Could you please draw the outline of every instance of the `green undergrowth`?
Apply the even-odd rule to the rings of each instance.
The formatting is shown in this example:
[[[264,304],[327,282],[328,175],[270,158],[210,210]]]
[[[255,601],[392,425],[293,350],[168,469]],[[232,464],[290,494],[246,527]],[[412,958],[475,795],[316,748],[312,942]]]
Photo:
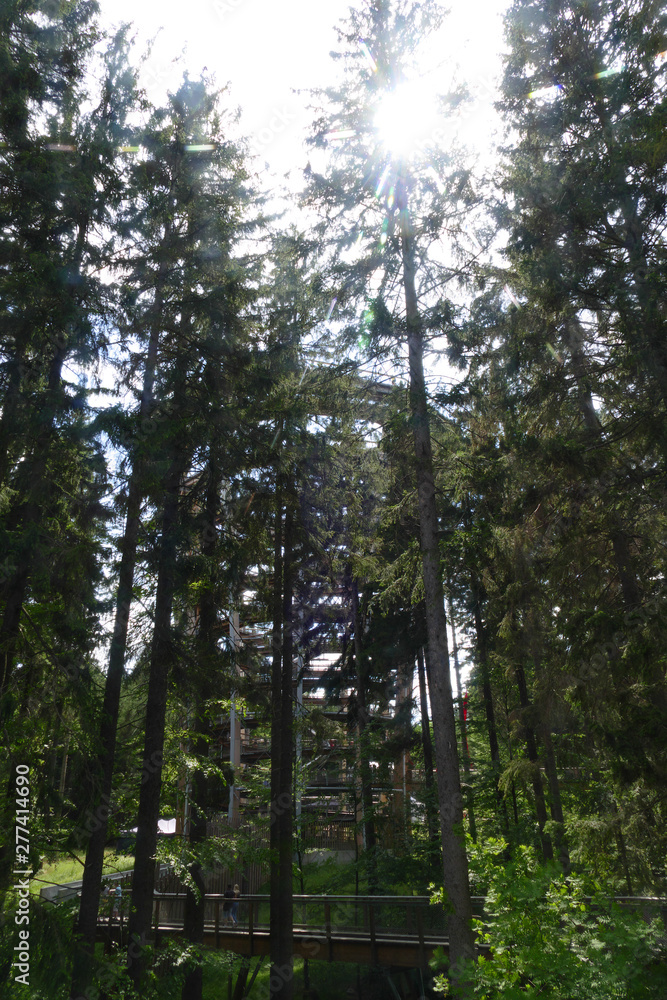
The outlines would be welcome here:
[[[557,865],[542,865],[531,847],[516,847],[509,862],[505,857],[506,844],[493,841],[485,846],[470,845],[470,867],[486,895],[484,920],[475,920],[479,940],[490,947],[492,954],[471,967],[470,975],[474,988],[473,996],[485,1000],[526,1000],[527,996],[556,997],[560,1000],[664,1000],[667,996],[667,938],[664,924],[657,913],[644,913],[611,902],[615,887],[603,885],[576,874],[564,875]],[[442,952],[432,964],[446,970],[447,961]],[[447,996],[446,976],[439,975],[439,990]],[[442,899],[442,892],[435,892],[433,901]]]
[[[362,895],[369,893],[371,878],[375,879],[376,893],[386,895],[428,895],[430,884],[442,882],[442,868],[439,856],[433,857],[427,844],[422,850],[418,843],[412,853],[394,854],[380,848],[376,848],[374,865],[370,864],[367,857],[362,855],[358,862],[352,861],[341,865],[334,856],[318,862],[305,862],[302,866],[303,892],[313,895],[351,895],[357,892]],[[293,883],[293,892],[301,893],[301,879],[296,871]],[[268,892],[268,885],[263,891]]]
[[[41,868],[31,880],[30,887],[31,892],[38,895],[40,891],[45,885],[58,884],[80,881],[82,877],[83,866],[81,861],[68,855],[64,855],[43,863]],[[118,854],[113,851],[106,851],[103,870],[103,874],[112,874],[132,869],[134,862],[133,856]]]
[[[294,997],[298,1000],[305,996],[313,996],[321,1000],[338,1000],[349,997],[362,997],[366,1000],[385,1000],[396,996],[385,971],[348,963],[310,961],[308,970],[310,994],[306,992],[304,977],[304,963],[302,959],[294,959]],[[203,1000],[217,1000],[228,996],[230,976],[235,985],[241,963],[240,956],[224,953],[207,953],[205,957]],[[249,1000],[269,1000],[269,982],[270,978],[268,958],[265,958],[248,995]],[[415,978],[414,987],[419,990],[415,995],[421,996],[422,981]],[[248,981],[259,959],[253,959]],[[405,988],[405,982],[400,982],[398,988]]]

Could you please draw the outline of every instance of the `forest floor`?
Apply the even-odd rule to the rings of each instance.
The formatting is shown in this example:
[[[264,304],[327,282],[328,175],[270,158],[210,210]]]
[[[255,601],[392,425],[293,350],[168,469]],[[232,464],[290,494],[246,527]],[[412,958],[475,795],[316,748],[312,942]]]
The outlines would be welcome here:
[[[309,982],[313,997],[319,1000],[344,1000],[363,997],[367,1000],[373,1000],[393,996],[385,972],[354,964],[333,962],[321,962],[309,960]],[[230,974],[235,985],[241,962],[240,957],[227,953],[208,953],[205,959],[203,1000],[217,1000],[228,995]],[[253,984],[251,991],[247,995],[250,1000],[264,1000],[269,994],[269,964],[265,960]],[[294,996],[300,998],[305,995],[303,959],[294,959]],[[254,961],[250,975],[254,969]]]

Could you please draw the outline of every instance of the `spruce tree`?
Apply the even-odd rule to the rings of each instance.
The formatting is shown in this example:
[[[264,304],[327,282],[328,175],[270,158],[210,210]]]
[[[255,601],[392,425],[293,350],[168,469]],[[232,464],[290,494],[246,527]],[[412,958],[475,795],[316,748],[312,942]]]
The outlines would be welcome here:
[[[402,337],[408,352],[409,388],[429,652],[432,668],[432,698],[443,851],[444,881],[451,908],[448,924],[453,989],[463,995],[466,991],[464,966],[474,955],[466,854],[462,836],[462,800],[450,676],[429,412],[424,375],[424,341],[427,330],[440,328],[451,310],[443,300],[430,303],[418,294],[420,269],[427,271],[429,235],[443,229],[447,217],[453,218],[471,196],[465,171],[435,148],[428,148],[428,164],[448,186],[453,195],[440,197],[422,157],[394,156],[378,138],[374,120],[383,96],[402,83],[411,56],[421,38],[440,24],[443,13],[437,4],[390,3],[385,0],[374,0],[352,14],[339,32],[350,74],[346,83],[324,92],[325,103],[313,128],[312,147],[329,152],[323,172],[309,164],[305,203],[319,207],[325,219],[317,230],[334,261],[331,271],[341,283],[331,288],[339,306],[356,306],[368,296],[368,279],[375,270],[382,273],[379,293],[368,305],[365,334],[375,347],[389,334]],[[393,281],[402,290],[400,313],[393,315],[387,307],[387,292]]]

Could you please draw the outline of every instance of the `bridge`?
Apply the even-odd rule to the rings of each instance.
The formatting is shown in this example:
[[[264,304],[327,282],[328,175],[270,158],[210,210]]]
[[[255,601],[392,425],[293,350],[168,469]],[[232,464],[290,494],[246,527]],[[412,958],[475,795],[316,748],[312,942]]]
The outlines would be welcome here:
[[[318,960],[411,968],[425,968],[438,947],[448,952],[445,915],[442,904],[433,904],[427,896],[294,895],[293,952],[295,956]],[[227,926],[223,915],[224,895],[208,893],[205,897],[205,916],[204,945],[248,957],[269,955],[269,896],[257,894],[245,896],[240,901],[238,927]],[[153,934],[156,947],[167,937],[183,935],[185,893],[155,893],[153,915]],[[124,943],[126,923],[122,911],[118,917],[102,916],[98,930],[99,939]],[[484,899],[473,898],[474,913],[481,916]]]
[[[397,968],[426,968],[438,947],[447,955],[446,919],[443,904],[433,904],[428,896],[293,895],[293,955],[320,961],[356,963]],[[210,948],[224,949],[249,958],[268,956],[270,947],[269,924],[270,896],[261,894],[246,895],[240,899],[239,922],[237,927],[226,926],[223,912],[225,897],[221,894],[206,894],[204,944]],[[156,948],[165,938],[183,935],[185,892],[156,892],[154,896],[153,921],[153,937]],[[108,943],[127,944],[127,919],[124,913],[130,901],[126,896],[116,918],[111,910],[101,915],[98,924],[98,939]],[[617,905],[641,911],[645,920],[660,914],[667,930],[667,900],[655,897],[610,897]],[[472,897],[473,913],[480,918],[484,916],[485,897]],[[488,945],[478,944],[478,954],[490,954]]]

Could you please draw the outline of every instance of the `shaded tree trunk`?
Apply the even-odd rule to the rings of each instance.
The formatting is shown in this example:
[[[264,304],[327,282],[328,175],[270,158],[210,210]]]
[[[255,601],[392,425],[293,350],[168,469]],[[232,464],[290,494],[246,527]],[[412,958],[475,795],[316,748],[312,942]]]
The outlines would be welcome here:
[[[293,817],[292,755],[293,751],[292,628],[292,576],[293,512],[290,492],[279,473],[276,497],[274,569],[274,607],[273,638],[271,747],[271,808],[270,843],[272,854],[270,885],[270,957],[271,963],[270,996],[282,1000],[291,1000],[293,993],[293,906],[292,879]],[[285,509],[283,530],[283,505]]]
[[[426,810],[429,839],[432,843],[438,843],[437,802],[437,791],[434,780],[433,759],[433,753],[427,697],[424,655],[424,650],[420,647],[417,655],[418,673],[420,696],[421,721],[426,793]]]
[[[519,664],[515,668],[515,673],[524,720],[523,726],[528,759],[533,765],[533,774],[531,782],[533,791],[541,845],[543,857],[545,861],[553,860],[553,847],[550,836],[546,831],[547,815],[543,784],[539,764],[536,733],[532,726],[525,718],[529,711],[531,706],[528,694],[525,674],[523,666]]]
[[[43,401],[43,408],[40,418],[41,428],[31,455],[26,458],[18,486],[24,497],[24,502],[18,501],[15,514],[10,520],[10,528],[20,529],[26,538],[18,562],[2,588],[4,608],[0,629],[0,712],[5,713],[7,709],[5,697],[14,672],[17,643],[20,632],[21,617],[36,559],[35,539],[31,537],[32,532],[48,516],[52,485],[47,473],[50,452],[53,445],[53,427],[58,414],[63,365],[67,354],[66,343],[63,337],[50,363],[47,389]]]
[[[36,545],[30,534],[49,517],[48,507],[53,487],[47,472],[51,450],[54,445],[54,430],[58,416],[62,411],[62,369],[72,345],[63,329],[54,339],[55,349],[49,362],[46,390],[40,401],[35,445],[32,453],[22,465],[25,504],[17,506],[16,525],[22,528],[28,539],[18,565],[2,590],[5,606],[0,628],[0,714],[4,712],[5,697],[14,669],[21,617],[36,559]],[[76,223],[76,238],[70,267],[73,275],[80,277],[90,217],[83,211]],[[73,281],[67,298],[72,308],[80,297],[78,282]]]
[[[474,799],[470,779],[470,759],[467,735],[467,726],[466,713],[462,691],[458,650],[453,612],[453,605],[450,594],[448,598],[448,604],[452,634],[452,652],[456,678],[459,721],[461,736],[461,753],[467,789],[466,799],[470,832],[472,838],[475,843],[477,838],[474,808]]]
[[[431,665],[430,691],[433,716],[443,855],[444,886],[452,911],[448,919],[450,971],[454,996],[463,997],[471,992],[462,964],[475,958],[467,859],[463,834],[463,810],[453,703],[450,675],[442,577],[438,539],[438,524],[429,418],[423,367],[423,339],[415,285],[414,245],[408,209],[406,184],[404,178],[397,186],[397,204],[401,212],[403,279],[405,298],[410,378],[409,392],[416,466],[421,550],[429,654]]]
[[[188,886],[186,890],[183,935],[185,939],[192,944],[202,946],[204,937],[205,895],[205,885],[201,863],[194,861],[189,868],[189,872],[196,888],[196,892]],[[191,808],[188,840],[191,847],[195,849],[205,841],[207,829],[206,809],[207,801],[207,780],[200,767],[195,773],[193,779],[193,790],[194,794]],[[203,989],[203,965],[198,959],[189,970],[184,978],[181,995],[183,1000],[201,1000]],[[193,748],[196,755],[201,758],[208,757],[207,721],[203,714],[198,714],[195,720],[197,735]]]
[[[159,815],[169,671],[172,655],[171,619],[175,586],[180,483],[187,465],[185,455],[180,454],[173,461],[165,482],[153,634],[145,722],[145,732],[134,866],[132,882],[132,903],[128,926],[128,970],[135,987],[139,989],[145,968],[145,957],[141,947],[147,943],[151,925],[155,872],[155,859]]]
[[[551,735],[548,729],[544,729],[542,734],[545,750],[545,767],[549,788],[549,799],[551,818],[557,826],[554,834],[555,846],[560,863],[566,873],[570,872],[570,861],[560,791],[560,786],[558,777],[554,750]]]
[[[488,653],[486,631],[481,614],[481,601],[475,579],[472,582],[474,620],[478,660],[482,683],[482,691],[484,703],[491,760],[495,784],[495,791],[498,815],[503,832],[507,835],[509,831],[509,821],[506,802],[500,786],[500,778],[502,769],[496,723],[493,697],[488,659]],[[516,815],[516,800],[514,802]]]
[[[372,776],[366,731],[370,720],[366,696],[366,681],[365,660],[361,635],[361,621],[357,580],[353,579],[351,583],[351,598],[353,621],[353,638],[357,693],[357,710],[358,762],[361,785],[361,801],[363,817],[364,843],[368,861],[368,890],[371,895],[377,891],[377,883],[375,858],[376,838],[374,817]]]
[[[603,437],[603,429],[594,405],[587,370],[586,360],[583,347],[584,337],[583,331],[577,318],[573,317],[566,326],[565,339],[572,358],[572,365],[579,388],[579,403],[587,430],[591,436],[599,442]],[[641,592],[631,553],[631,542],[617,512],[613,511],[610,516],[610,526],[609,537],[611,542],[624,601],[629,608],[641,603]]]
[[[74,960],[71,996],[75,999],[85,992],[91,976],[91,961],[95,944],[104,855],[110,811],[121,691],[124,674],[129,620],[131,610],[147,456],[140,451],[135,456],[129,483],[125,529],[121,543],[121,555],[112,634],[100,725],[99,752],[96,767],[98,787],[95,791],[91,828],[86,853],[77,926],[79,938]],[[158,353],[162,298],[158,289],[154,306],[155,319],[151,326],[139,412],[140,424],[151,412]]]
[[[209,755],[208,739],[210,728],[206,712],[206,703],[212,695],[217,675],[215,660],[217,651],[216,628],[218,620],[214,585],[208,581],[201,596],[199,606],[198,661],[201,668],[195,695],[194,720],[194,751],[198,760],[206,760]],[[214,452],[219,443],[215,441],[210,445],[205,510],[205,521],[201,544],[202,555],[211,562],[215,556],[217,534],[216,525],[221,484],[221,473]],[[201,864],[196,859],[190,866],[189,871],[197,891],[187,886],[184,917],[184,938],[195,945],[202,946],[204,938],[205,886]],[[198,766],[193,777],[193,795],[188,838],[190,848],[196,850],[205,841],[207,830],[208,784],[204,771]],[[182,1000],[201,1000],[203,989],[203,966],[198,960],[188,972],[182,985]]]

